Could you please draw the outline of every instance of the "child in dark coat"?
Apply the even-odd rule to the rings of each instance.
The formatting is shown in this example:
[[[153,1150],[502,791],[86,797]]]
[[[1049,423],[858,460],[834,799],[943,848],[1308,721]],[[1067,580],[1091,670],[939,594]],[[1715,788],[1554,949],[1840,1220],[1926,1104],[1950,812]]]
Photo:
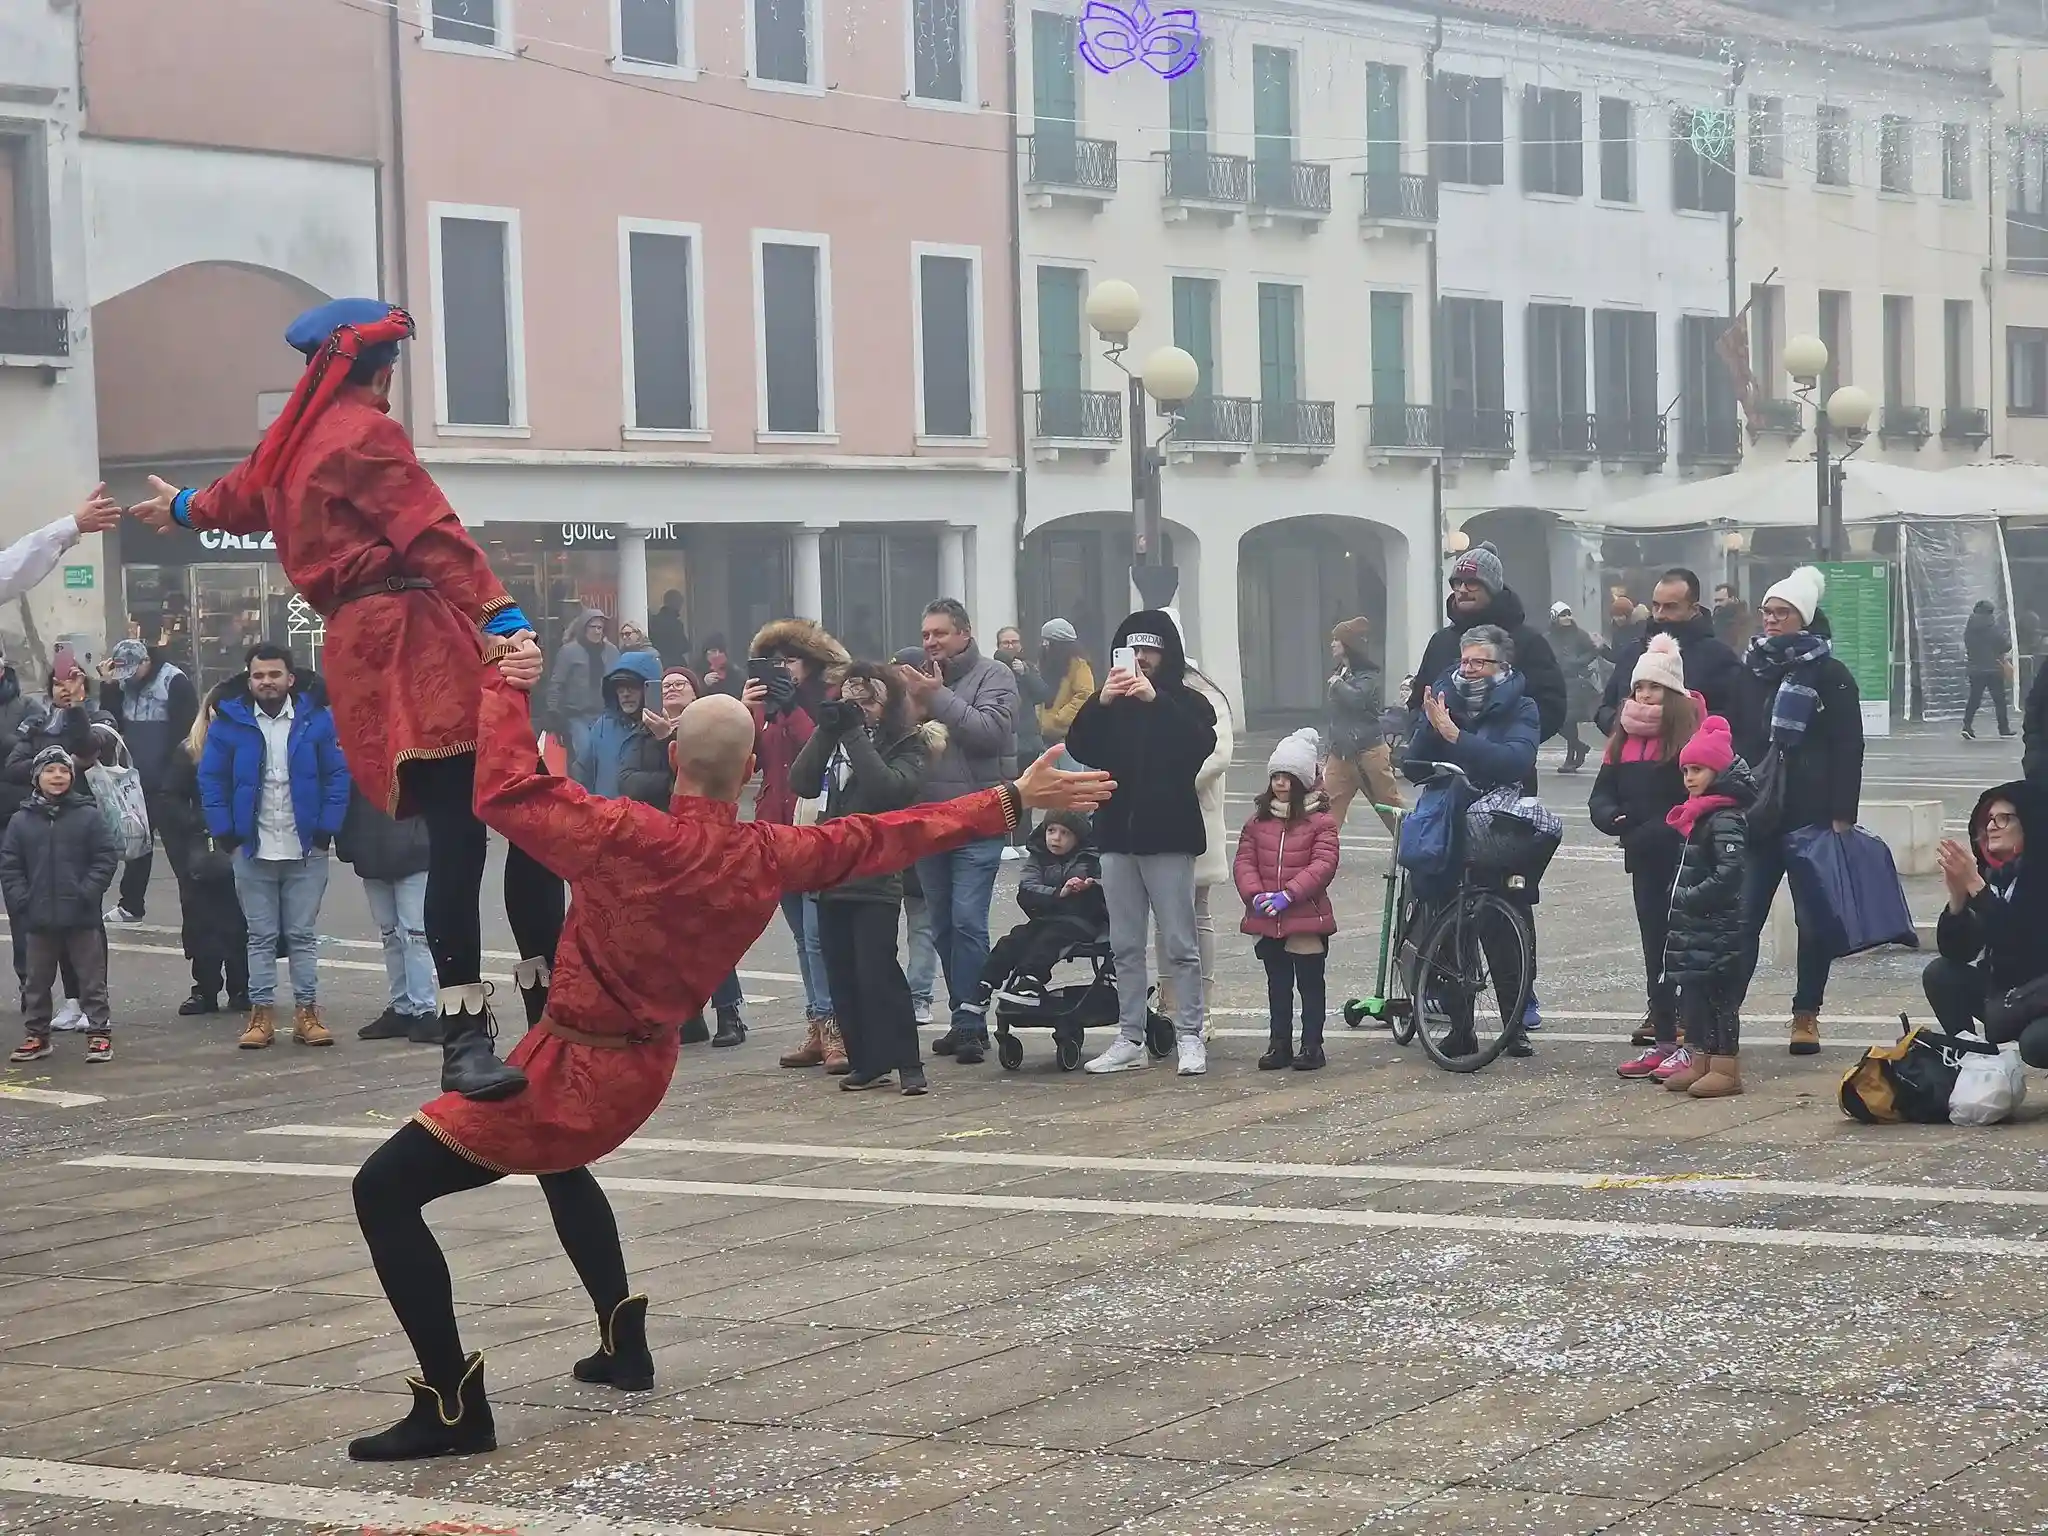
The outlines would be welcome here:
[[[87,1061],[110,1061],[112,1048],[107,982],[107,946],[101,928],[101,906],[119,865],[119,850],[97,803],[76,779],[73,758],[62,746],[47,746],[34,758],[31,797],[10,821],[0,844],[0,883],[9,913],[27,929],[27,975],[22,997],[26,1038],[9,1059],[19,1064],[51,1055],[52,990],[61,958],[68,958],[76,971],[87,1024]]]
[[[1742,900],[1748,860],[1746,811],[1757,799],[1754,778],[1734,750],[1728,721],[1710,715],[1679,754],[1689,798],[1669,813],[1668,821],[1685,840],[1671,901],[1663,976],[1679,986],[1687,1036],[1686,1063],[1671,1074],[1658,1073],[1668,1090],[1700,1098],[1729,1097],[1743,1092],[1739,1068],[1739,1013],[1746,991]]]
[[[1100,882],[1100,862],[1091,840],[1091,819],[1079,812],[1052,812],[1029,839],[1026,865],[1019,879],[1018,900],[1028,919],[995,942],[974,993],[960,1006],[982,1016],[994,995],[1027,1008],[1044,1004],[1047,983],[1062,951],[1076,944],[1100,941],[1108,934],[1107,910]]]

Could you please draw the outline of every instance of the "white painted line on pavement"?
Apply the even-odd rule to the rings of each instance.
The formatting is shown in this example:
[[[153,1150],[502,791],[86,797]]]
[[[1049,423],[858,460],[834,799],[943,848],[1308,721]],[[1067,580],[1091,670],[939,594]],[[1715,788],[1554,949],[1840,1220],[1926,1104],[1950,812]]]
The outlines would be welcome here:
[[[607,1191],[902,1209],[983,1210],[1038,1214],[1066,1214],[1282,1226],[1297,1225],[1376,1230],[1455,1231],[1475,1234],[1716,1244],[1728,1246],[2024,1258],[2038,1263],[2048,1259],[2048,1241],[1959,1236],[1925,1236],[1808,1229],[1394,1212],[1357,1208],[1268,1207],[1222,1203],[1127,1200],[839,1188],[606,1176]],[[108,1155],[68,1161],[63,1166],[124,1170],[348,1180],[357,1173],[356,1165],[257,1162]]]
[[[479,1536],[741,1536],[727,1529],[658,1520],[621,1519],[380,1493],[0,1456],[0,1491],[17,1494],[294,1522],[393,1535],[410,1531],[475,1532]]]
[[[0,1103],[19,1101],[49,1105],[61,1108],[75,1108],[106,1101],[102,1095],[32,1087],[0,1080]]]
[[[1558,1188],[1592,1192],[1652,1190],[1675,1195],[1767,1195],[1839,1200],[2048,1209],[2048,1191],[1783,1180],[1705,1173],[1582,1172],[1403,1165],[1245,1161],[1142,1156],[1118,1157],[642,1137],[630,1138],[622,1150],[778,1158],[871,1164],[1122,1173],[1137,1176],[1177,1174],[1363,1182],[1423,1183],[1521,1188]],[[375,1127],[293,1124],[256,1130],[250,1134],[313,1140],[383,1141],[390,1132]]]

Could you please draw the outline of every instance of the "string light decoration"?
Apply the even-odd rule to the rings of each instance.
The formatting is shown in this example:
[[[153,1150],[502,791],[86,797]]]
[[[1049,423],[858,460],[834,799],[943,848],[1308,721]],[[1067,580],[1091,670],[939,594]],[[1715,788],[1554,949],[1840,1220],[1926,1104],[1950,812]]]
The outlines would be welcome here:
[[[1690,114],[1688,139],[1694,152],[1702,159],[1732,169],[1734,161],[1735,134],[1734,113],[1721,109],[1696,108]]]
[[[1197,13],[1190,9],[1165,10],[1154,14],[1145,0],[1133,0],[1128,9],[1106,0],[1091,0],[1080,19],[1078,50],[1081,59],[1100,74],[1110,74],[1138,61],[1165,80],[1173,80],[1191,71],[1200,60],[1202,41]]]

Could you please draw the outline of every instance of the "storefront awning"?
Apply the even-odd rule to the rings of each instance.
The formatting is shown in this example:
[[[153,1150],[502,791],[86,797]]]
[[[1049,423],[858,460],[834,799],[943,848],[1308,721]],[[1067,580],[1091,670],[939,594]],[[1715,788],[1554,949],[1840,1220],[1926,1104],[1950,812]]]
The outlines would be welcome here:
[[[1918,519],[2048,517],[2048,467],[2000,463],[1932,472],[1854,458],[1846,461],[1843,494],[1843,521],[1853,524]],[[1642,532],[1724,525],[1738,527],[1801,526],[1815,522],[1817,514],[1816,468],[1811,458],[1760,467],[1683,484],[1591,510],[1560,510],[1561,519],[1587,527]]]

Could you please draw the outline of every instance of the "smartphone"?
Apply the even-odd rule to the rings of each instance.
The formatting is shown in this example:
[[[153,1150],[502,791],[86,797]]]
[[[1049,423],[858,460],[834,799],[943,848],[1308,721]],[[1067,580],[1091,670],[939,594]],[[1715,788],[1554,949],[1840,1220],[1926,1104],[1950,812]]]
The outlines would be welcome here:
[[[1112,669],[1122,671],[1128,674],[1135,674],[1137,670],[1136,656],[1134,647],[1122,646],[1114,649],[1112,653]]]
[[[774,658],[750,658],[748,662],[748,681],[753,682],[761,682],[765,688],[781,670],[779,663]]]

